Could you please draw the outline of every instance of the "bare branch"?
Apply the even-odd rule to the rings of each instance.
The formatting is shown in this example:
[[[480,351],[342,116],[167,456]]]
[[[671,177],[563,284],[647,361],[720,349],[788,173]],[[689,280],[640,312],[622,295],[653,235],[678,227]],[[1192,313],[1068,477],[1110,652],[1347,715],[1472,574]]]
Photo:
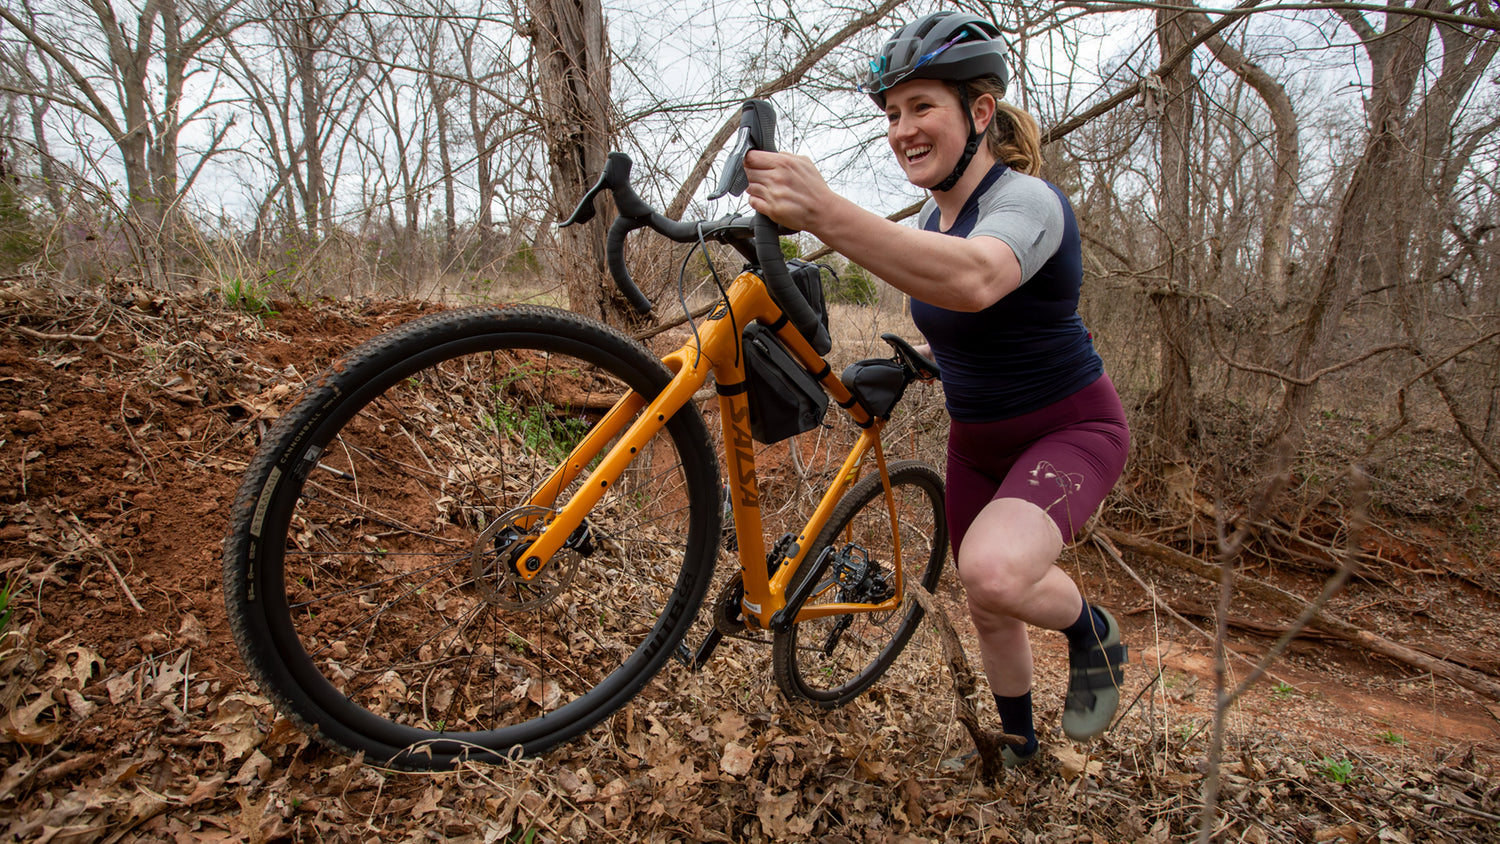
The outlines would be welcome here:
[[[882,0],[880,5],[858,17],[812,49],[793,67],[775,79],[761,85],[751,94],[752,98],[763,98],[794,85],[832,50],[860,32],[877,22],[905,0]],[[740,121],[737,113],[722,125],[720,129],[709,142],[668,207],[667,217],[680,217],[723,146],[734,133]]]

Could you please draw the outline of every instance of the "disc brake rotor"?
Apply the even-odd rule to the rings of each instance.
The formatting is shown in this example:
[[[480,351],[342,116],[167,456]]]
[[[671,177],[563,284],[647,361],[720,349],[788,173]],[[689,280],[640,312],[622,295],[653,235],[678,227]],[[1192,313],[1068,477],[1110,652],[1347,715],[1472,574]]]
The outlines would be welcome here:
[[[513,610],[535,609],[550,602],[567,588],[577,573],[582,556],[570,545],[559,549],[528,581],[519,568],[528,557],[527,552],[538,537],[537,525],[545,525],[545,517],[554,512],[542,507],[526,506],[507,512],[488,525],[475,540],[471,550],[471,569],[475,584],[485,600],[498,607]]]

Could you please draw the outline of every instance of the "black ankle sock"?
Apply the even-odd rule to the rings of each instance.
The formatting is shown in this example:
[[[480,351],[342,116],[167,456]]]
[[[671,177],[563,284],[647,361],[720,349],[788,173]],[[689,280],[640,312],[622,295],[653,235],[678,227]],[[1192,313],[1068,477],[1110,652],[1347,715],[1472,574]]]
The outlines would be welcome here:
[[[994,697],[1004,732],[1024,738],[1028,742],[1023,745],[1011,745],[1012,752],[1025,757],[1038,748],[1038,741],[1034,728],[1031,691],[1021,696],[1009,697],[995,694]]]
[[[1101,615],[1096,611],[1085,601],[1078,619],[1062,631],[1068,639],[1071,648],[1081,648],[1102,640],[1108,631],[1107,624]]]

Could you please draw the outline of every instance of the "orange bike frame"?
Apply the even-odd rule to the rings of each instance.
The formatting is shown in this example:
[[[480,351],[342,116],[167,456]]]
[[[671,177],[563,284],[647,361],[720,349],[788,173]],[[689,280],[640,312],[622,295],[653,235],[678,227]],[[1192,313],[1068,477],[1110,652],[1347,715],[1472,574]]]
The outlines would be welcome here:
[[[771,576],[766,558],[747,397],[742,389],[719,395],[726,472],[743,575],[745,617],[754,627],[769,628],[772,616],[784,607],[787,588],[843,493],[860,477],[866,459],[872,451],[884,486],[893,532],[895,583],[902,584],[901,542],[880,435],[884,420],[872,419],[819,355],[783,315],[759,277],[747,271],[736,278],[728,290],[727,300],[700,325],[695,338],[662,359],[674,376],[651,403],[634,391],[623,396],[525,503],[555,512],[529,549],[518,573],[529,580],[541,571],[624,472],[629,463],[713,375],[720,388],[737,386],[746,380],[739,331],[754,319],[776,328],[777,337],[863,429],[840,470],[796,540],[794,553]],[[895,595],[880,604],[825,603],[801,608],[797,621],[837,614],[886,611],[901,605],[903,587]],[[606,453],[571,499],[557,509],[557,492],[566,489],[616,434],[620,440]]]

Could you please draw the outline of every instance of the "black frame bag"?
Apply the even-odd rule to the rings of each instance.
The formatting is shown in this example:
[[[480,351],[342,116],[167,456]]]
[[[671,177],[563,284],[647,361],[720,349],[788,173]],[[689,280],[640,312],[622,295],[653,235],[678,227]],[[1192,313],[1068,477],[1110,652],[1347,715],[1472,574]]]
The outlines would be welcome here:
[[[766,444],[776,443],[819,426],[827,411],[828,397],[811,374],[806,371],[785,348],[770,329],[759,323],[750,323],[743,333],[744,360],[752,437],[757,441]]]
[[[837,279],[837,274],[832,268],[825,265],[811,263],[800,259],[788,259],[786,264],[793,281],[809,305],[819,316],[825,330],[829,328],[829,316],[821,272],[826,270]]]

